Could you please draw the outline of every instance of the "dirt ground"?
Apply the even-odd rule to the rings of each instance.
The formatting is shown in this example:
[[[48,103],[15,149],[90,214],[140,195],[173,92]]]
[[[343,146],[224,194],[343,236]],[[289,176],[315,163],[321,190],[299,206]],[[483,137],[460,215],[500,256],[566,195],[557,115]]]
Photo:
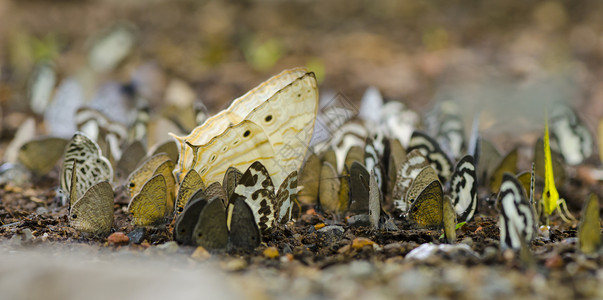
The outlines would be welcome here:
[[[339,92],[356,105],[368,86],[377,86],[387,99],[401,100],[422,114],[443,98],[452,98],[463,106],[468,131],[474,112],[482,111],[480,131],[505,151],[516,145],[528,150],[543,127],[542,105],[561,100],[572,104],[593,134],[603,116],[603,19],[603,3],[598,1],[517,3],[513,1],[463,3],[446,1],[413,2],[383,1],[238,1],[225,3],[216,1],[15,1],[0,2],[0,106],[2,110],[0,154],[4,154],[18,127],[28,115],[26,82],[36,60],[44,58],[55,61],[60,79],[76,73],[85,63],[90,38],[114,22],[126,20],[137,27],[137,39],[133,51],[119,67],[104,78],[126,83],[140,66],[149,62],[162,71],[153,86],[162,91],[169,77],[187,81],[213,114],[220,111],[232,100],[280,70],[303,65],[316,73],[321,93]],[[441,230],[410,229],[401,221],[396,219],[397,231],[373,230],[349,225],[328,215],[312,213],[312,207],[305,205],[301,219],[277,229],[254,252],[207,253],[171,241],[171,225],[139,231],[138,242],[134,242],[134,228],[128,223],[126,204],[115,203],[116,231],[131,235],[129,244],[110,243],[106,237],[86,238],[68,225],[66,206],[61,206],[56,196],[59,166],[46,175],[33,177],[21,185],[3,184],[0,189],[0,289],[16,299],[36,296],[25,283],[38,284],[41,278],[55,278],[47,285],[39,285],[48,290],[49,299],[79,298],[78,291],[94,285],[95,276],[114,288],[104,292],[143,298],[157,298],[164,293],[148,293],[159,283],[183,296],[207,295],[203,291],[223,297],[318,299],[392,298],[541,299],[603,299],[603,255],[588,257],[576,251],[577,224],[567,224],[554,217],[548,237],[533,240],[529,257],[508,251],[500,252],[498,216],[490,195],[481,192],[478,217],[458,230],[458,245],[452,249],[440,248],[432,255],[422,258],[409,254],[423,244],[442,245]],[[569,181],[559,189],[577,218],[587,193],[594,192],[603,200],[603,184],[585,175],[584,170],[601,169],[597,148],[592,158],[582,167],[569,169]],[[134,282],[125,289],[110,277]],[[519,164],[527,169],[529,156],[523,154]],[[23,285],[11,284],[11,274],[22,279]],[[164,275],[159,282],[148,274]]]

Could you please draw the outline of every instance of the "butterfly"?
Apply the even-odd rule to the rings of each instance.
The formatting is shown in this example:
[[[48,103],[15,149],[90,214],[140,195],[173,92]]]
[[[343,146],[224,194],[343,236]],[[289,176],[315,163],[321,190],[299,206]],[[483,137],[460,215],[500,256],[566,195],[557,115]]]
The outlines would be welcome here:
[[[387,133],[393,138],[398,140],[404,147],[408,146],[412,134],[419,125],[420,123],[420,117],[416,112],[409,109],[401,102],[397,101],[389,101],[384,104],[382,110],[382,122],[387,130]]]
[[[441,226],[443,219],[443,196],[442,185],[438,180],[434,180],[424,188],[412,203],[411,201],[408,215],[413,222],[419,226],[428,228]]]
[[[297,211],[300,211],[300,205],[297,199],[297,193],[298,175],[297,171],[292,171],[289,175],[283,182],[279,188],[276,194],[276,201],[274,209],[275,215],[275,219],[278,223],[283,224],[287,222],[293,218],[297,218],[297,216],[294,216],[296,207],[298,208]]]
[[[52,97],[54,91],[57,80],[57,76],[53,64],[47,61],[41,61],[35,64],[34,70],[29,79],[28,84],[28,95],[30,107],[35,114],[43,114]]]
[[[77,175],[76,199],[70,199],[71,204],[82,196],[85,191],[98,182],[105,181],[111,182],[113,178],[113,170],[111,164],[106,158],[102,156],[98,145],[81,132],[76,132],[72,138],[67,144],[65,148],[64,157],[60,173],[60,187],[62,191],[66,193],[71,190],[71,179],[74,162],[77,162],[77,168],[76,177]]]
[[[443,202],[443,219],[444,235],[448,243],[454,243],[456,240],[456,233],[457,215],[450,196],[448,195],[444,195]]]
[[[178,148],[177,144],[173,141],[167,141],[158,144],[150,148],[149,151],[151,155],[155,155],[160,153],[164,153],[168,155],[168,156],[172,161],[177,162],[178,160]]]
[[[436,137],[436,141],[446,149],[445,153],[448,153],[451,157],[456,158],[460,157],[461,153],[463,153],[465,146],[464,123],[460,116],[455,114],[444,114],[440,119],[438,133]]]
[[[183,212],[184,208],[191,197],[194,193],[200,189],[205,190],[206,188],[201,178],[196,171],[193,169],[186,174],[179,188],[176,200],[176,213],[179,214]]]
[[[225,207],[222,199],[215,197],[210,199],[208,203],[204,205],[198,216],[198,220],[193,230],[192,237],[195,241],[196,245],[204,247],[206,249],[223,249],[227,247],[229,235]],[[238,210],[234,215],[236,220],[238,220]],[[239,224],[233,226],[236,228]],[[252,226],[250,223],[248,226]]]
[[[597,252],[601,245],[600,215],[599,202],[598,197],[594,194],[590,194],[585,203],[582,212],[582,216],[578,231],[578,241],[580,252],[587,254],[593,254]]]
[[[417,148],[407,154],[406,159],[402,164],[398,171],[396,178],[396,183],[392,192],[392,196],[395,209],[401,212],[406,212],[408,207],[407,205],[406,196],[408,190],[412,182],[423,169],[429,165],[430,165],[426,157]]]
[[[501,247],[504,249],[520,249],[522,241],[528,243],[534,238],[536,231],[536,222],[532,208],[526,197],[520,182],[512,174],[506,173],[503,176],[502,182],[498,196],[501,206],[501,210],[499,218],[500,237]]]
[[[204,182],[212,182],[221,180],[228,167],[233,166],[239,169],[247,168],[253,161],[260,161],[269,170],[273,181],[279,186],[291,172],[300,168],[314,128],[318,101],[317,83],[313,73],[309,73],[304,69],[294,69],[282,72],[234,101],[229,108],[209,119],[202,125],[194,129],[188,136],[182,137],[172,135],[178,143],[180,156],[176,172],[182,177],[191,167],[198,171]]]
[[[349,206],[348,211],[354,214],[368,214],[369,210],[369,204],[370,174],[362,164],[358,162],[353,162],[350,171],[350,191]]]
[[[80,231],[96,235],[101,235],[109,233],[112,227],[114,220],[114,213],[113,209],[114,195],[111,184],[106,181],[103,181],[95,184],[86,190],[81,197],[77,198],[77,182],[78,178],[77,173],[78,172],[77,161],[74,161],[72,166],[70,198],[73,200],[69,208],[69,222],[72,227]]]
[[[298,193],[297,198],[301,203],[308,204],[314,204],[318,201],[319,188],[319,184],[321,176],[321,169],[322,167],[320,158],[312,152],[309,153],[304,163],[299,176],[299,189]]]
[[[166,181],[164,176],[160,174],[156,174],[143,185],[141,189],[131,200],[128,206],[128,210],[132,215],[132,224],[136,226],[148,226],[157,224],[163,222],[165,216],[166,216],[168,207],[167,198]]]
[[[553,111],[551,119],[551,141],[552,139],[551,147],[558,151],[569,165],[576,165],[581,163],[586,159],[590,157],[594,148],[594,140],[592,135],[585,124],[580,120],[575,111],[568,106],[564,105],[558,105]]]
[[[70,138],[76,130],[75,115],[77,109],[83,105],[85,98],[84,89],[80,81],[73,77],[63,79],[55,93],[53,99],[47,107],[44,113],[44,123],[46,127],[46,130],[49,135],[64,138]]]
[[[137,140],[127,145],[122,153],[120,158],[116,164],[116,171],[115,177],[119,180],[125,180],[127,176],[133,172],[136,168],[140,161],[144,158],[146,154],[146,150],[144,146],[141,142]]]
[[[243,173],[234,167],[229,167],[227,170],[223,180],[222,186],[224,187],[226,193],[226,199],[230,199],[243,174]]]
[[[371,85],[365,92],[361,100],[360,108],[358,111],[358,117],[363,120],[372,122],[370,124],[376,125],[381,123],[381,111],[383,107],[383,98],[379,90],[375,87]]]
[[[534,146],[534,152],[535,174],[540,178],[545,179],[545,158],[544,141],[542,138],[538,138]],[[563,160],[559,153],[556,152],[551,149],[552,168],[554,172],[554,179],[556,185],[561,185],[565,181],[567,176]]]
[[[245,197],[234,193],[229,202],[229,206],[233,207],[227,218],[227,227],[229,228],[228,241],[228,247],[231,249],[235,249],[252,250],[259,246],[261,242],[261,232],[251,207],[247,203]]]
[[[384,177],[383,166],[380,157],[371,138],[367,138],[365,143],[364,156],[364,162],[367,170],[375,170],[375,178],[379,187],[383,187],[385,179]]]
[[[476,171],[473,158],[469,155],[466,155],[457,163],[450,182],[450,189],[449,191],[453,206],[456,213],[460,221],[468,222],[472,219],[476,211],[477,205],[477,190]]]
[[[448,157],[443,151],[437,142],[427,135],[416,130],[412,135],[407,149],[408,153],[417,148],[428,160],[432,166],[437,172],[439,177],[442,182],[447,182],[452,174],[452,163]]]
[[[136,30],[134,26],[128,23],[117,23],[104,30],[96,36],[91,44],[88,55],[88,62],[91,68],[97,72],[105,72],[113,70],[128,54],[134,46]]]
[[[381,217],[381,213],[382,207],[381,208],[382,197],[381,190],[377,182],[374,170],[371,170],[369,181],[368,209],[369,220],[372,228],[374,229],[378,229]]]
[[[396,182],[397,175],[400,167],[406,159],[406,151],[397,139],[389,139],[388,146],[388,155],[385,157],[388,157],[387,162],[387,179],[388,177],[387,186],[387,193],[392,194],[395,186]]]
[[[325,161],[322,165],[320,173],[320,182],[318,187],[319,191],[319,196],[318,200],[320,204],[321,209],[326,212],[332,213],[336,213],[341,212],[348,207],[340,207],[339,194],[341,187],[342,181],[339,177],[336,170],[331,163]]]
[[[509,173],[514,174],[517,170],[518,152],[518,148],[514,148],[504,157],[500,157],[497,164],[495,164],[493,168],[489,170],[489,187],[492,192],[497,193],[502,182],[504,173]]]
[[[53,137],[44,137],[31,140],[22,145],[18,152],[18,161],[34,173],[38,175],[44,175],[51,171],[63,154],[68,141],[65,139]]]
[[[173,235],[175,240],[185,245],[195,245],[196,242],[193,238],[193,234],[194,228],[199,220],[203,208],[207,205],[208,199],[206,194],[203,189],[199,189],[187,199],[181,213],[177,217],[174,226]],[[226,225],[226,221],[224,220],[224,225]],[[192,169],[189,174],[193,171]]]
[[[166,161],[170,161],[169,156],[163,153],[161,153],[150,157],[141,162],[137,168],[129,175],[127,181],[127,185],[129,192],[131,198],[141,190],[143,184],[149,180],[155,173],[158,167]]]

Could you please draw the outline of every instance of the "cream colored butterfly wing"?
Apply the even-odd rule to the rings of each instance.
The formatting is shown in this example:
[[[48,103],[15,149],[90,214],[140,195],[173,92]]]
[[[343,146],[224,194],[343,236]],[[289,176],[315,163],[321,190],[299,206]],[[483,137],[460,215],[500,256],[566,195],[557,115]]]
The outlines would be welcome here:
[[[221,182],[228,168],[232,166],[240,170],[245,170],[255,161],[260,161],[268,170],[274,174],[280,173],[282,169],[278,165],[279,161],[275,159],[275,152],[261,127],[250,121],[245,120],[238,124],[231,127],[221,135],[215,137],[208,144],[201,146],[191,146],[196,149],[191,166],[197,171],[205,183]]]
[[[71,226],[76,229],[85,232],[97,235],[109,233],[113,224],[114,218],[113,206],[114,200],[114,196],[112,187],[110,183],[104,181],[93,186],[85,192],[83,196],[72,205],[69,214],[69,221]]]
[[[78,131],[68,143],[65,149],[63,162],[60,175],[60,186],[63,192],[68,193],[71,189],[71,177],[74,161],[77,161],[77,175],[76,194],[78,199],[92,186],[97,183],[103,181],[107,181],[111,182],[113,178],[113,170],[108,159],[102,156],[99,146],[93,141]]]

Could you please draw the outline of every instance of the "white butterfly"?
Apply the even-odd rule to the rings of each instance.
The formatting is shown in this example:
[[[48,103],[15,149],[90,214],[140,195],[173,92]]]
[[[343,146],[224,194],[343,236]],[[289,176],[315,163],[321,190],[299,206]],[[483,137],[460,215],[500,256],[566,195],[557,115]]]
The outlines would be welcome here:
[[[513,249],[520,249],[522,242],[528,243],[534,238],[536,231],[536,222],[532,208],[525,195],[523,188],[517,179],[512,175],[506,172],[503,176],[503,180],[500,188],[499,197],[502,207],[499,219],[500,236],[501,246],[504,249],[510,248]]]
[[[288,174],[300,168],[313,132],[318,102],[318,92],[315,76],[301,67],[280,73],[236,100],[225,110],[210,118],[202,125],[196,128],[187,136],[181,137],[171,134],[176,140],[179,146],[180,156],[175,172],[181,180],[189,169],[194,168],[206,183],[221,181],[228,167],[233,166],[243,171],[255,161],[259,161],[267,168],[275,185],[280,185]]]

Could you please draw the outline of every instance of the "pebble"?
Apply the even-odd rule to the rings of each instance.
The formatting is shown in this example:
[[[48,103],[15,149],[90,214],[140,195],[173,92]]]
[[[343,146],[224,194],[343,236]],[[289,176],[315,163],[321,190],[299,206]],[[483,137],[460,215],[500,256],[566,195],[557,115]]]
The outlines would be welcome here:
[[[208,260],[211,256],[211,254],[203,247],[200,246],[195,249],[195,251],[191,254],[191,258],[198,261],[204,261]]]
[[[41,206],[37,208],[36,209],[36,214],[40,215],[48,213],[50,211],[45,207]]]
[[[116,246],[121,245],[125,245],[129,243],[130,241],[129,237],[122,232],[116,232],[109,235],[109,237],[107,239],[109,245],[114,245]]]
[[[318,230],[325,227],[327,225],[324,223],[321,223],[314,225],[314,227],[317,231]]]
[[[176,253],[178,251],[179,247],[176,241],[169,241],[156,247],[157,249],[162,251],[168,254]]]
[[[372,224],[370,224],[370,219],[369,215],[363,214],[359,215],[355,215],[348,218],[347,222],[349,226],[354,227],[368,227]]]
[[[317,231],[317,235],[322,238],[325,239],[337,239],[342,238],[345,230],[342,226],[334,225],[329,225],[331,226],[326,226],[318,230]]]
[[[26,183],[31,182],[31,173],[23,165],[16,163],[5,163],[0,166],[0,184],[11,184],[15,186],[21,186]]]
[[[279,257],[279,252],[277,248],[275,247],[267,247],[263,252],[264,257],[268,258],[269,259],[274,259]]]
[[[352,248],[357,250],[361,250],[362,249],[366,246],[370,246],[375,247],[376,245],[376,243],[371,240],[367,238],[362,237],[358,237],[352,241]]]
[[[236,258],[234,259],[228,260],[227,262],[222,265],[222,266],[224,270],[233,272],[240,271],[246,268],[248,264],[247,263],[244,259]]]
[[[33,236],[32,231],[28,228],[26,228],[21,231],[21,241],[24,243],[30,242],[33,240]]]
[[[146,229],[144,227],[140,227],[138,228],[137,228],[132,231],[127,235],[131,243],[136,244],[141,244],[143,241],[146,233]]]

